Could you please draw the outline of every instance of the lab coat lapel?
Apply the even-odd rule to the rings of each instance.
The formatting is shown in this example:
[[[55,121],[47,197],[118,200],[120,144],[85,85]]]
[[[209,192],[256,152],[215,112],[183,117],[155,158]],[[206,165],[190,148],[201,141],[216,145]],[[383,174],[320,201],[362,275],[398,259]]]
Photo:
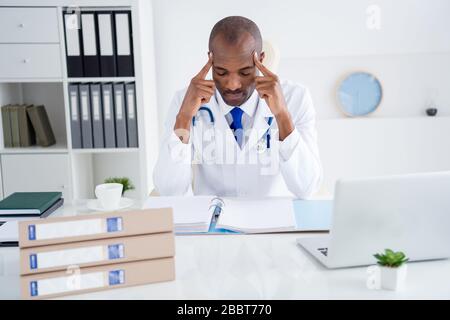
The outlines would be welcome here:
[[[266,132],[269,127],[269,125],[267,121],[269,117],[274,117],[270,110],[265,100],[259,98],[259,100],[255,115],[254,122],[251,130],[250,130],[248,142],[245,147],[245,151],[247,152],[251,150],[255,147],[259,140],[264,136]]]

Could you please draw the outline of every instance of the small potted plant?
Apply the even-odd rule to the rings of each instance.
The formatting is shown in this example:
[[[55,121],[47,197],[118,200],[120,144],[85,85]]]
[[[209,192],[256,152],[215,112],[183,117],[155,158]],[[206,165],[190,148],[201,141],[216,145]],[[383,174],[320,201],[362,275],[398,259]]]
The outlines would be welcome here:
[[[391,290],[397,290],[402,288],[406,280],[407,271],[407,267],[406,263],[409,259],[408,260],[403,252],[395,252],[390,249],[385,249],[384,254],[375,254],[374,257],[378,260],[377,262],[381,269],[380,276],[380,280],[381,288]]]
[[[119,183],[123,185],[122,193],[122,197],[126,191],[135,189],[135,188],[130,179],[126,177],[111,177],[104,180],[104,183]]]

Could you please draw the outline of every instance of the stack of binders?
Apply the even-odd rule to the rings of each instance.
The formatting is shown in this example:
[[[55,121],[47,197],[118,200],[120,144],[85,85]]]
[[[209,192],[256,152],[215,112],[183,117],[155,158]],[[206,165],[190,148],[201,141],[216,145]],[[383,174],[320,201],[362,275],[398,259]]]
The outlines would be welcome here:
[[[74,12],[68,11],[64,11],[64,19],[66,46],[68,77],[130,77],[134,76],[133,46],[132,38],[131,15],[131,11],[91,11],[83,10]]]
[[[45,147],[55,144],[56,140],[45,108],[42,104],[37,106],[30,104],[22,104],[14,105],[10,104],[1,107],[4,139],[4,145],[6,148],[15,147],[28,147],[36,144]]]
[[[21,297],[27,299],[35,299],[50,298],[72,294],[78,294],[110,289],[174,280],[175,276],[174,256],[175,252],[173,229],[173,217],[171,208],[162,208],[97,214],[71,217],[52,218],[44,221],[19,222],[20,269],[21,277]]]
[[[72,83],[68,85],[71,120],[72,148],[138,148],[138,137],[136,103],[135,82],[125,83],[119,82],[117,83]]]

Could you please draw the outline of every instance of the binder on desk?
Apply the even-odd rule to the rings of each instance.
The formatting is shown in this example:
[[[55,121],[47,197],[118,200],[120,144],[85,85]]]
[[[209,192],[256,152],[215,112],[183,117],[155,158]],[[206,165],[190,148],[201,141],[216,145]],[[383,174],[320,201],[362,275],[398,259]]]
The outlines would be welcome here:
[[[295,200],[288,198],[255,199],[249,198],[223,198],[211,196],[195,196],[193,197],[150,197],[145,204],[144,208],[152,208],[169,207],[173,208],[174,220],[175,233],[257,233],[288,232],[324,231],[329,230],[331,226],[332,210],[332,200]]]
[[[32,299],[51,298],[71,294],[75,294],[91,292],[102,290],[146,284],[150,283],[175,280],[175,268],[174,257],[166,258],[148,260],[132,262],[75,269],[27,275],[20,277],[21,287],[21,297],[25,299]]]
[[[100,77],[100,72],[99,51],[97,46],[98,42],[98,34],[96,26],[96,16],[94,12],[82,12],[81,15],[82,29],[83,51],[84,77]]]
[[[130,11],[123,11],[117,12],[117,10],[114,14],[115,25],[116,35],[116,48],[117,70],[117,75],[123,77],[134,76],[133,46],[132,36],[131,13]]]
[[[137,148],[138,146],[137,118],[136,111],[137,113],[136,102],[135,83],[127,83],[126,85],[125,83],[126,101],[127,124],[128,142],[128,147],[133,147]]]
[[[114,112],[113,88],[111,83],[104,83],[101,85],[102,93],[104,125],[105,148],[115,148],[116,146],[115,118]]]
[[[114,83],[113,86],[114,92],[115,114],[116,139],[116,144],[118,148],[127,148],[127,128],[126,117],[125,102],[124,83]]]
[[[82,138],[80,108],[79,89],[78,84],[68,84],[69,101],[70,109],[71,125],[72,147],[75,148],[82,148]]]
[[[175,255],[175,244],[173,232],[166,232],[164,233],[159,233],[99,240],[86,241],[66,244],[52,245],[41,247],[25,248],[20,251],[21,275],[27,274],[65,270],[69,267],[75,265],[82,268],[97,265],[102,265],[145,260],[160,258],[171,257]]]
[[[82,144],[83,148],[93,148],[92,125],[91,113],[90,98],[90,92],[88,84],[80,84],[79,87],[80,100],[81,116],[82,140]]]
[[[91,106],[92,113],[93,135],[93,144],[94,148],[104,148],[105,144],[104,142],[103,119],[102,105],[100,84],[90,84]]]
[[[83,77],[84,75],[83,65],[82,44],[82,36],[81,27],[79,19],[79,15],[75,13],[64,12],[64,27],[66,47],[66,53],[67,71],[68,77]]]
[[[113,21],[113,12],[97,12],[98,32],[99,39],[100,59],[100,69],[102,77],[113,77],[117,76],[116,63],[114,35],[115,33]]]
[[[99,239],[108,239],[112,238],[155,233],[173,232],[173,220],[171,207],[154,209],[134,210],[118,212],[110,212],[95,214],[64,217],[55,217],[51,219],[47,219],[32,221],[23,221],[19,223],[19,242],[21,248],[25,248],[42,246]]]

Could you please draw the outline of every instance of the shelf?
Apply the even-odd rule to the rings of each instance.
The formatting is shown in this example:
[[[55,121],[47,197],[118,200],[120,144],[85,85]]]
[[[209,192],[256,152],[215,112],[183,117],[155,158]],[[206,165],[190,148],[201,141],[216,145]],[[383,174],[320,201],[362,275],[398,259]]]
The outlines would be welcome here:
[[[59,153],[68,153],[68,149],[67,146],[61,143],[56,143],[56,144],[48,147],[36,146],[25,147],[11,148],[6,148],[0,149],[0,154],[38,154]]]
[[[81,154],[82,153],[131,153],[138,152],[140,148],[92,148],[88,149],[72,149],[72,152]]]
[[[67,82],[133,82],[135,81],[135,77],[82,77],[80,78],[69,78],[68,77]]]
[[[59,83],[63,82],[63,78],[0,78],[0,83]]]

